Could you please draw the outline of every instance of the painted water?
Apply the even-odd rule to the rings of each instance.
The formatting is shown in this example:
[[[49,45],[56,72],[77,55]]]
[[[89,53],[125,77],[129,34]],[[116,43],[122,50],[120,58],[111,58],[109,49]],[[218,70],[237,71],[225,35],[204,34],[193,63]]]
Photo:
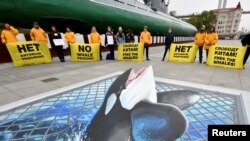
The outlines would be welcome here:
[[[55,96],[26,105],[9,111],[4,113],[0,113],[0,141],[79,141],[83,140],[86,128],[102,103],[106,92],[116,78],[116,76],[103,80],[69,91],[59,94]],[[207,140],[207,125],[216,124],[239,124],[243,123],[242,114],[242,110],[240,104],[239,96],[233,96],[215,92],[196,89],[159,82],[157,82],[156,87],[158,92],[177,90],[192,90],[201,93],[201,98],[198,103],[184,110],[183,111],[189,122],[189,126],[187,132],[177,141],[203,141]]]

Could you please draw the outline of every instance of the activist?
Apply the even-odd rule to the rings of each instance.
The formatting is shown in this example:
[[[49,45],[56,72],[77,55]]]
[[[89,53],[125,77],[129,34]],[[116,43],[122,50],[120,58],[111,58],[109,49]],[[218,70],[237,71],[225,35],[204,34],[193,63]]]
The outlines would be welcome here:
[[[199,63],[202,63],[203,55],[203,48],[205,40],[206,33],[205,32],[204,33],[205,29],[206,28],[202,27],[199,32],[196,33],[195,38],[195,43],[199,48]]]
[[[47,42],[47,37],[45,31],[39,26],[38,22],[34,22],[33,24],[33,28],[31,29],[30,36],[32,41]]]
[[[174,40],[174,35],[171,28],[169,28],[168,31],[168,33],[166,33],[165,40],[165,51],[163,56],[162,61],[164,61],[168,50],[170,49],[171,45]]]
[[[102,40],[100,35],[97,31],[95,26],[93,26],[91,30],[90,39],[90,43],[93,44],[98,44],[96,43],[100,44],[99,48],[100,46],[100,60],[102,60],[101,47],[101,42]]]
[[[124,35],[122,27],[119,27],[118,30],[118,32],[115,37],[116,41],[116,42],[118,45],[124,43],[125,43],[125,35]]]
[[[144,26],[144,31],[141,33],[140,38],[140,42],[143,43],[144,43],[144,49],[146,49],[146,60],[149,61],[150,61],[149,56],[149,46],[151,43],[151,36],[150,31],[149,33],[147,29],[149,28],[146,26]]]
[[[248,35],[244,35],[246,36],[242,39],[241,44],[242,42],[242,46],[246,46],[247,48],[244,58],[243,65],[245,65],[245,62],[246,64],[248,58],[250,54],[250,33],[246,34]]]
[[[53,47],[56,51],[59,58],[61,62],[65,62],[63,50],[63,46],[62,44],[60,45],[58,44],[57,46],[55,42],[57,41],[55,40],[59,40],[63,41],[61,34],[57,31],[56,26],[51,26],[51,33],[49,34],[49,38],[51,43],[52,49]]]
[[[206,51],[206,58],[208,58],[209,47],[213,45],[217,44],[218,40],[218,35],[215,31],[215,27],[212,26],[210,30],[205,36],[205,42],[204,46]],[[204,64],[206,63],[205,61]]]
[[[110,51],[110,58],[111,60],[115,60],[114,50],[115,46],[114,40],[115,42],[115,37],[111,27],[109,25],[107,28],[107,31],[105,35],[105,43],[106,47],[108,47]]]
[[[74,32],[72,32],[70,27],[68,27],[70,26],[66,27],[66,32],[64,36],[65,39],[69,46],[70,46],[71,43],[76,43],[76,36]]]
[[[126,37],[126,43],[134,43],[135,41],[134,35],[132,31],[132,30],[129,29],[127,32]]]
[[[4,26],[3,30],[1,34],[1,40],[3,44],[9,43],[18,42],[16,35],[18,34],[18,30],[11,26],[7,23],[5,23]]]

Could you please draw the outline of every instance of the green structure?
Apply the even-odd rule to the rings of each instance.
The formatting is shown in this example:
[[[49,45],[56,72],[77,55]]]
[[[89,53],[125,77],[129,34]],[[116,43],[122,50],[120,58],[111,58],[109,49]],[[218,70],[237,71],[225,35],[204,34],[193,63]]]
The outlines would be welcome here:
[[[170,16],[164,11],[153,8],[149,5],[133,0],[125,1],[127,0],[0,0],[0,22],[8,22],[13,25],[28,28],[32,28],[32,21],[38,21],[43,28],[48,29],[53,24],[58,26],[60,30],[64,30],[65,26],[71,26],[74,31],[82,33],[90,33],[90,26],[96,26],[99,32],[104,32],[107,26],[111,26],[116,30],[120,25],[125,29],[132,29],[136,35],[143,30],[143,26],[146,25],[148,26],[151,33],[155,35],[162,35],[166,32],[169,27],[171,27],[177,36],[192,36],[196,31],[195,27],[183,21]]]

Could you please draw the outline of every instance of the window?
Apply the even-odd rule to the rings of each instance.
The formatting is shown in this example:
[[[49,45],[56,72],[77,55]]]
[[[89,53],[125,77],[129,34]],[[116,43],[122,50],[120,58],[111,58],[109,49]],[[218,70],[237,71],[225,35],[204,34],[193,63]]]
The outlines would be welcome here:
[[[115,1],[120,3],[123,4],[124,4],[124,2],[119,0],[115,0]]]
[[[221,19],[226,19],[226,16],[222,15],[224,16],[220,16]]]
[[[128,4],[127,3],[128,6],[135,7],[134,5]]]

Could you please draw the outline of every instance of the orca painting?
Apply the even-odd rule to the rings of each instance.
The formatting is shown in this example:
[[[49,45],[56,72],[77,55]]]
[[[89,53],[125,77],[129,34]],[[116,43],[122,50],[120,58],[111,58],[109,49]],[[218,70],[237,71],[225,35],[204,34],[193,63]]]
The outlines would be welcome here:
[[[200,98],[200,94],[196,92],[186,90],[157,93],[155,86],[155,82],[153,73],[153,69],[150,65],[149,67],[142,69],[136,74],[131,68],[119,76],[113,83],[106,95],[102,105],[92,120],[87,128],[84,140],[91,141],[172,141],[181,137],[188,127],[188,122],[181,110],[189,107],[198,102]]]

